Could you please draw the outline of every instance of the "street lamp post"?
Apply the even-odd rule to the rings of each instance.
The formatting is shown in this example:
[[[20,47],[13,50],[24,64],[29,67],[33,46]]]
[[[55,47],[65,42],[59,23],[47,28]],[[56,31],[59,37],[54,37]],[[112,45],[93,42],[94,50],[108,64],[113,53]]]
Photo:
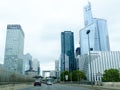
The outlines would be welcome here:
[[[100,86],[102,85],[102,73],[98,72],[97,74],[96,72],[97,80],[97,85]]]
[[[119,75],[119,82],[120,80],[120,66],[118,69],[119,73],[118,71]]]
[[[91,65],[91,61],[90,48],[90,43],[89,36],[90,30],[87,30],[86,34],[88,35],[88,46],[89,56],[90,68],[90,72],[91,80],[91,84],[93,88],[93,84],[92,81],[93,83],[92,76],[92,70]]]
[[[62,63],[64,64],[63,75],[63,84],[64,82],[64,78],[65,66],[65,61]]]
[[[65,66],[65,60],[63,63],[64,67],[63,72],[63,84],[64,82],[64,78]]]

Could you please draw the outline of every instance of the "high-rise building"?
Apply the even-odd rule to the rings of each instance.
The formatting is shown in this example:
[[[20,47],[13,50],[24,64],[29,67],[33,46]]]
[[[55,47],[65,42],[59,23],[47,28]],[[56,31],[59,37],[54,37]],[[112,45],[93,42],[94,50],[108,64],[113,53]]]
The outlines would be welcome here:
[[[79,65],[79,69],[85,73],[88,80],[91,81],[91,79],[96,81],[98,79],[97,76],[99,74],[101,74],[101,76],[104,72],[104,71],[112,68],[117,69],[119,70],[120,68],[120,62],[119,64],[120,58],[120,51],[91,51],[91,63],[89,60],[89,55],[85,54],[87,55],[83,55],[79,57],[80,62]],[[90,68],[90,63],[92,67],[91,66],[91,71]],[[103,76],[99,77],[101,78]]]
[[[71,71],[75,70],[76,66],[75,68],[76,63],[75,65],[74,51],[74,36],[73,32],[69,31],[65,31],[61,33],[61,70],[62,72],[66,70],[70,72],[73,72]]]
[[[24,33],[20,25],[16,24],[12,24],[14,25],[7,25],[7,32],[6,39],[5,50],[4,61],[4,65],[6,69],[19,72],[20,73],[22,73],[23,69],[23,58],[24,44]]]
[[[86,7],[85,5],[84,12],[84,23],[85,27],[84,28],[80,30],[80,40],[81,54],[84,55],[82,54],[87,54],[89,50],[88,47],[89,49],[88,44],[88,38],[89,40],[90,44],[89,42],[90,48],[94,51],[110,51],[109,39],[107,27],[107,21],[103,19],[95,18],[93,18],[91,8],[91,6],[90,1]],[[90,33],[88,34],[85,33],[89,30],[90,30]],[[89,39],[88,37],[89,34]]]
[[[33,70],[37,71],[38,76],[40,73],[40,61],[39,63],[38,59],[33,59],[32,63],[33,69]]]
[[[81,54],[80,51],[80,47],[77,47],[75,53],[76,65],[76,69],[79,70],[79,58]]]
[[[25,74],[25,71],[30,70],[32,70],[32,62],[31,64],[32,60],[32,56],[28,53],[24,55],[23,62],[23,74]]]

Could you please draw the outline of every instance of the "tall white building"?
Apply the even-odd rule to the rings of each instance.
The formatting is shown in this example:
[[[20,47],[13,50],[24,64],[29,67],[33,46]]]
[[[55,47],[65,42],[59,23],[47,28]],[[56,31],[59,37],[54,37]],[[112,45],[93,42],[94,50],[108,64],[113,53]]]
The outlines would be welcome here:
[[[22,67],[23,65],[23,58],[24,44],[24,33],[20,25],[16,24],[12,24],[14,25],[7,25],[7,30],[6,41],[5,48],[4,63],[4,67],[8,69],[9,70],[18,71],[16,72],[22,73],[23,69]]]
[[[90,59],[88,55],[86,55],[88,54],[80,56],[79,59],[80,60],[79,67],[80,67],[79,69],[85,72],[86,75],[88,80],[91,80],[91,74],[92,76],[92,80],[96,80],[97,78],[95,77],[99,74],[100,74],[102,75],[104,71],[104,70],[114,68],[114,69],[118,69],[119,71],[120,67],[120,51],[92,51],[91,53],[90,51],[90,57],[91,57]],[[90,67],[90,63],[91,65],[91,70]]]
[[[33,69],[33,70],[37,71],[38,74],[40,74],[40,61],[39,63],[38,59],[33,59],[32,63]]]
[[[23,62],[23,74],[25,74],[25,71],[30,70],[32,66],[31,63],[32,65],[31,60],[32,62],[32,56],[28,53],[24,55]]]

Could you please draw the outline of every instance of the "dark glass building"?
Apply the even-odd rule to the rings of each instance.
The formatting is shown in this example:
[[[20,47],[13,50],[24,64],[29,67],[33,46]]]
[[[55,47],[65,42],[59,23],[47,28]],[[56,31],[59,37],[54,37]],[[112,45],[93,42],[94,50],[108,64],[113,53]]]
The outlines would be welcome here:
[[[76,50],[76,56],[81,55],[80,48],[81,47],[77,47]]]
[[[73,32],[69,31],[63,31],[65,32],[61,32],[61,71],[64,72],[62,71],[67,71],[71,72],[76,69],[76,65],[75,67],[76,64],[74,56],[74,36]]]

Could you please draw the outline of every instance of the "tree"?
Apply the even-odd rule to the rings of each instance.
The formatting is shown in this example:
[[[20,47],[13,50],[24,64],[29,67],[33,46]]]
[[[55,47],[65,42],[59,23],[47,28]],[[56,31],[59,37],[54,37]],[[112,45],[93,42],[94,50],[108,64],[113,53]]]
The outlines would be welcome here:
[[[102,81],[109,82],[115,82],[120,81],[119,74],[119,70],[115,69],[108,69],[110,70],[106,70],[104,71]]]
[[[86,78],[85,74],[84,73],[84,72],[78,70],[74,70],[72,73],[72,80],[74,81],[85,80]]]
[[[67,71],[65,71],[61,73],[61,81],[67,81],[65,77],[67,74],[68,76],[68,82],[70,79],[70,73]]]

